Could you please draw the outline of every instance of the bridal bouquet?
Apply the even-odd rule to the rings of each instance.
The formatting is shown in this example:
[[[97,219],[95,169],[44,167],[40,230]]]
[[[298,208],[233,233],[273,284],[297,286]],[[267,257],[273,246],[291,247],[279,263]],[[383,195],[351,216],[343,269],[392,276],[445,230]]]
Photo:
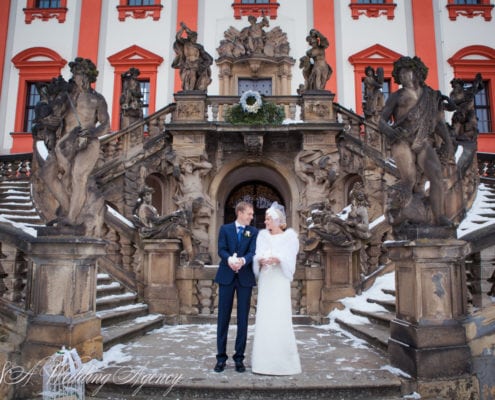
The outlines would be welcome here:
[[[242,94],[239,104],[237,104],[229,108],[226,112],[225,121],[234,124],[263,125],[280,125],[283,121],[285,117],[284,108],[269,102],[264,102],[259,92],[250,90],[248,90]]]

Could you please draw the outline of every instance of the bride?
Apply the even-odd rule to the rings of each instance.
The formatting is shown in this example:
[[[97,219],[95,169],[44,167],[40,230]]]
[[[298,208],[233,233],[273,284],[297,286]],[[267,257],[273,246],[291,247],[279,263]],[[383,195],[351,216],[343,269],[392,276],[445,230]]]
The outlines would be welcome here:
[[[257,307],[252,359],[252,371],[259,374],[274,375],[289,375],[301,373],[301,366],[292,324],[291,287],[299,246],[297,234],[292,228],[286,229],[286,218],[284,207],[275,202],[266,210],[265,221],[266,229],[260,231],[257,238],[256,249],[256,254],[253,261],[253,270],[258,279],[258,290]]]

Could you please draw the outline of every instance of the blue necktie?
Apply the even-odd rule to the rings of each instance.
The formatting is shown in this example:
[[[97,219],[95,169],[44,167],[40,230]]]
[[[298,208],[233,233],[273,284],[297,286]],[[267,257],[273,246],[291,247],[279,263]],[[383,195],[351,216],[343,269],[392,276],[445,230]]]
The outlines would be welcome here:
[[[238,240],[240,243],[242,236],[243,232],[245,228],[241,226],[239,226],[238,229]]]

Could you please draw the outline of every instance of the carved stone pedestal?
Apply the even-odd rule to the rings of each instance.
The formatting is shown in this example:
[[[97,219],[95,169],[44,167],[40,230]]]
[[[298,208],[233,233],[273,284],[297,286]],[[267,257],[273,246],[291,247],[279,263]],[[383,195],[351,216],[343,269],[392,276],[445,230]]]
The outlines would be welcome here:
[[[391,336],[389,340],[389,351],[392,364],[420,379],[434,379],[459,376],[470,371],[470,352],[466,342],[466,336],[462,321],[466,313],[466,289],[464,261],[468,245],[463,241],[451,239],[431,239],[425,240],[395,242],[388,244],[390,259],[395,262],[396,267],[397,317],[391,324]]]
[[[149,239],[143,241],[144,245],[144,284],[145,282],[144,294],[145,300],[148,304],[151,313],[159,313],[167,315],[177,315],[179,312],[179,297],[176,282],[175,270],[179,263],[180,251],[180,241],[175,239]]]
[[[335,308],[342,308],[342,304],[338,300],[344,297],[352,296],[356,294],[354,284],[356,281],[356,272],[354,267],[353,258],[355,247],[339,247],[329,244],[325,244],[323,248],[324,272],[324,280],[323,287],[321,291],[320,308],[320,313],[325,316]]]
[[[335,122],[333,107],[333,101],[335,96],[332,92],[324,90],[315,90],[313,91],[305,91],[302,95],[302,119],[307,122]]]
[[[183,123],[194,122],[194,123],[206,121],[206,93],[203,91],[180,91],[174,95],[176,103],[176,109],[173,115],[173,122],[178,122]]]
[[[31,286],[28,291],[29,295],[28,303],[32,315],[28,320],[26,331],[26,339],[22,346],[21,355],[21,362],[24,368],[31,369],[64,346],[68,348],[76,348],[83,362],[93,358],[101,358],[103,350],[100,319],[96,317],[96,259],[105,253],[106,242],[93,238],[62,236],[41,236],[31,246],[30,257],[33,261]],[[25,388],[39,391],[41,382],[34,379]]]

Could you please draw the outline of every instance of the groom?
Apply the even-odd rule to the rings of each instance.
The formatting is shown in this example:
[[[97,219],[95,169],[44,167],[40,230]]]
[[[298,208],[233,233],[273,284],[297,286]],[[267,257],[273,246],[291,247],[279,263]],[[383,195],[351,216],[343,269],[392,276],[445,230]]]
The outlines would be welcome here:
[[[215,281],[219,286],[219,296],[217,330],[217,362],[214,368],[214,372],[222,372],[225,368],[228,357],[226,351],[228,331],[235,293],[237,296],[237,333],[235,345],[235,353],[233,357],[237,372],[245,372],[245,367],[243,362],[247,339],[248,321],[252,288],[256,283],[252,267],[252,262],[256,245],[257,229],[249,225],[253,218],[254,213],[253,206],[246,202],[239,202],[235,207],[236,217],[235,222],[223,225],[220,229],[218,243],[218,254],[221,259]]]

